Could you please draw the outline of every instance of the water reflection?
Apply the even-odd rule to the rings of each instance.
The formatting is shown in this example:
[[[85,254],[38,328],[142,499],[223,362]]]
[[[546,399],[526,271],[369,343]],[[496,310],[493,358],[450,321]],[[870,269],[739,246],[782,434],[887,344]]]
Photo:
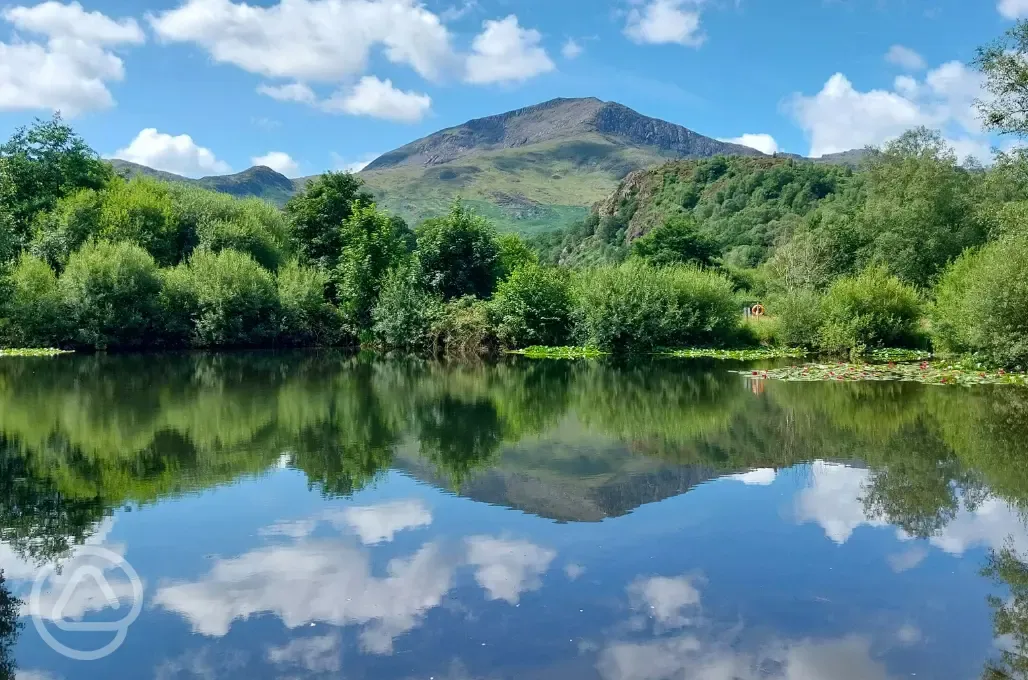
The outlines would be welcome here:
[[[12,592],[0,600],[0,638],[26,668],[16,677],[271,677],[602,678],[606,680],[813,678],[970,677],[1028,677],[1028,528],[1028,393],[1011,388],[932,388],[910,384],[769,384],[758,393],[721,365],[677,361],[620,366],[599,363],[523,362],[465,366],[324,354],[253,354],[4,359],[0,369],[0,562]],[[144,577],[146,607],[123,651],[86,669],[54,656],[31,630],[15,645],[14,613],[46,615],[52,602],[4,606],[26,590],[39,566],[57,561],[73,567],[81,545],[101,545],[129,558]],[[93,592],[71,601],[76,617],[99,617],[107,605]]]

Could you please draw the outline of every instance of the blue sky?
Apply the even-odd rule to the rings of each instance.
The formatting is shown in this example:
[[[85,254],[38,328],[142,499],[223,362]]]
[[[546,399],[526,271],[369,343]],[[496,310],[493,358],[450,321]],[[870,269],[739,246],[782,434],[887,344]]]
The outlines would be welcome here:
[[[353,166],[437,129],[557,97],[597,96],[718,138],[740,139],[758,147],[814,155],[882,142],[919,123],[942,129],[961,155],[974,154],[985,160],[994,141],[982,133],[973,114],[973,100],[981,94],[980,77],[966,66],[976,47],[997,37],[1028,13],[1028,0],[425,0],[176,0],[85,0],[81,3],[0,4],[0,137],[6,138],[14,128],[58,108],[97,151],[192,176],[244,170],[258,159],[293,177]]]

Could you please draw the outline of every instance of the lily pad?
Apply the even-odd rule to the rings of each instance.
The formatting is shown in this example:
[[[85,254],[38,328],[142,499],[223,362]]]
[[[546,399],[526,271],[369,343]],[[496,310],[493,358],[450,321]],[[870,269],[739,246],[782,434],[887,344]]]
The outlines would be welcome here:
[[[52,348],[16,349],[0,349],[0,357],[45,357],[73,353],[69,350],[64,350]]]
[[[748,371],[734,371],[758,380],[778,380],[794,382],[815,381],[853,382],[864,381],[894,381],[915,382],[934,385],[970,385],[1003,384],[1028,386],[1028,375],[1022,372],[1009,372],[1001,369],[990,371],[972,370],[948,363],[923,361],[919,363],[892,363],[884,364],[852,363],[833,363],[827,364],[813,363],[768,370]]]

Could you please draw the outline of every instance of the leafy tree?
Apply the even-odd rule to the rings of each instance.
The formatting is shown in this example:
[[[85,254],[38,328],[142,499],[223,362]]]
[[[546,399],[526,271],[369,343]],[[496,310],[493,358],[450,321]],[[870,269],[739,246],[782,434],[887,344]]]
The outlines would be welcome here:
[[[839,278],[828,291],[823,302],[824,317],[820,335],[820,343],[823,349],[834,351],[868,348],[915,347],[921,344],[920,321],[922,316],[921,303],[917,292],[880,266],[872,266],[857,276]]]
[[[492,302],[498,337],[504,345],[515,348],[537,345],[559,346],[568,343],[573,327],[574,305],[570,277],[566,271],[533,265],[517,268],[510,277],[499,284]]]
[[[342,313],[354,334],[371,326],[373,309],[387,272],[407,254],[407,247],[395,225],[388,215],[378,210],[374,204],[361,205],[355,204],[351,215],[344,223],[340,232],[340,239],[343,244],[336,273],[336,293]]]
[[[518,235],[513,233],[501,234],[497,239],[498,255],[498,280],[502,281],[508,278],[513,272],[522,267],[538,263],[538,257],[533,249]]]
[[[63,122],[59,114],[55,114],[50,121],[36,120],[32,125],[18,128],[8,141],[0,147],[0,196],[7,205],[13,218],[15,235],[19,244],[25,244],[30,236],[33,219],[39,213],[51,210],[58,200],[82,189],[102,189],[114,174],[110,165],[99,158],[72,129]]]
[[[159,265],[166,266],[175,263],[182,248],[179,237],[171,195],[167,184],[144,176],[140,176],[128,181],[115,180],[102,193],[98,233],[101,238],[111,241],[123,241],[135,243],[151,254]]]
[[[343,226],[353,212],[355,205],[362,206],[372,203],[372,195],[363,189],[363,180],[353,174],[328,172],[313,180],[309,180],[304,190],[290,199],[286,205],[285,210],[292,224],[292,236],[296,251],[305,262],[329,271],[334,268],[344,245],[342,234]]]
[[[1028,135],[1028,21],[1021,20],[1001,38],[979,49],[973,63],[985,76],[985,88],[990,96],[976,102],[983,122],[987,128],[1003,134]]]
[[[205,347],[218,346],[243,346],[260,345],[274,340],[278,323],[278,290],[273,276],[249,255],[228,249],[215,253],[202,249],[195,252],[188,265],[197,312],[194,337],[197,345]]]
[[[717,247],[706,238],[700,235],[696,227],[695,220],[689,217],[679,215],[668,218],[664,223],[632,243],[632,254],[655,266],[666,266],[678,264],[690,264],[709,266],[717,255]]]
[[[29,247],[34,254],[48,262],[57,272],[62,271],[71,253],[96,236],[100,227],[101,215],[103,204],[103,193],[88,188],[60,199],[50,212],[42,213],[36,217],[33,238]]]
[[[337,309],[326,301],[325,294],[329,276],[317,268],[301,266],[294,260],[287,263],[277,272],[277,280],[280,309],[280,323],[279,338],[282,342],[299,346],[334,345],[340,338],[340,316]]]
[[[386,347],[402,349],[421,350],[427,348],[431,341],[433,325],[441,318],[443,311],[443,301],[430,291],[425,283],[418,259],[414,257],[389,271],[384,280],[376,306],[373,311],[373,331],[377,341]]]
[[[448,216],[427,220],[417,230],[417,247],[428,286],[448,300],[467,295],[488,299],[493,290],[498,272],[499,252],[495,231],[487,221],[466,208],[458,200],[453,203]]]
[[[23,253],[13,268],[10,277],[10,294],[0,314],[7,317],[8,329],[0,334],[0,341],[18,347],[49,347],[59,345],[65,338],[67,330],[66,314],[58,287],[57,277],[48,265],[36,257]]]
[[[73,341],[77,344],[97,349],[118,348],[140,348],[152,342],[157,318],[157,298],[160,287],[157,266],[151,255],[137,245],[123,242],[113,243],[100,241],[88,243],[81,249],[72,254],[59,282],[63,303],[68,310],[69,320],[75,329]]]

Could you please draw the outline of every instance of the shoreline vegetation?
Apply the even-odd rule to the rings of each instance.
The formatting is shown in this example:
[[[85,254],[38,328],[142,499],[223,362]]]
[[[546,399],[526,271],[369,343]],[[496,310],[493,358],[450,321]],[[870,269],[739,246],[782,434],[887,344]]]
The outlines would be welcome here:
[[[847,355],[886,362],[940,356],[971,357],[987,371],[1022,372],[1028,358],[1028,149],[998,152],[991,166],[959,160],[940,132],[917,128],[879,149],[869,148],[858,170],[831,168],[786,158],[682,160],[648,172],[663,179],[646,194],[621,190],[580,225],[531,242],[497,229],[456,199],[448,213],[412,226],[378,208],[358,176],[330,172],[312,180],[281,209],[259,199],[243,199],[142,176],[124,180],[57,116],[19,129],[0,149],[0,347],[56,347],[64,351],[340,347],[469,358],[515,351],[531,357],[570,358],[612,354],[744,359]],[[1028,130],[1028,115],[1015,104],[1028,95],[1028,76],[1019,59],[1028,55],[1028,22],[1022,22],[997,44],[981,49],[975,62],[992,97],[982,119],[989,130],[1023,136]],[[767,309],[760,319],[743,315],[758,302]]]

